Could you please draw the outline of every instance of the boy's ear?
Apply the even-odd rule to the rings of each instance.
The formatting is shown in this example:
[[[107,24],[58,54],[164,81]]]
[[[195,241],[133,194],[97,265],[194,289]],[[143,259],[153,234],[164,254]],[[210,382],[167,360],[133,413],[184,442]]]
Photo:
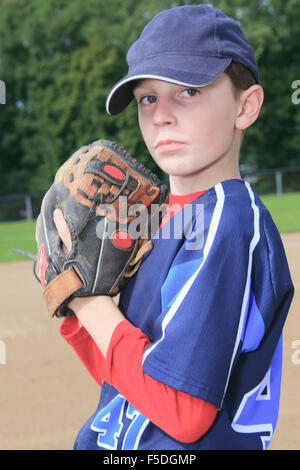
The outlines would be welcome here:
[[[244,130],[251,126],[257,119],[261,108],[263,103],[264,95],[263,88],[259,85],[254,85],[249,88],[241,93],[239,99],[239,105],[238,114],[236,120],[236,127],[241,130]]]

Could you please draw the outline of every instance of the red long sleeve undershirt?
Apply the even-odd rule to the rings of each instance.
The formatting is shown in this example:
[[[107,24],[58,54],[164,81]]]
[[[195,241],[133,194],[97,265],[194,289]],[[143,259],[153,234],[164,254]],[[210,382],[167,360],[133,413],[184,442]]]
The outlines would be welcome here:
[[[206,433],[213,423],[218,409],[209,403],[168,386],[154,379],[142,371],[142,360],[145,349],[150,343],[149,338],[139,329],[135,327],[127,320],[122,321],[115,329],[105,358],[85,329],[79,326],[77,317],[71,317],[63,320],[60,330],[61,335],[73,348],[89,372],[101,386],[102,379],[114,387],[137,409],[152,422],[179,442],[190,443],[196,441]]]

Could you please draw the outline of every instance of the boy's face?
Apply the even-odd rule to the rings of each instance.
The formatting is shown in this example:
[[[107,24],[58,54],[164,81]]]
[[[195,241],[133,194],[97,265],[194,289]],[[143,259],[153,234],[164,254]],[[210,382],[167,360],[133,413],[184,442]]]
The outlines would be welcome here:
[[[214,83],[200,88],[188,88],[167,82],[153,79],[147,79],[137,82],[134,91],[134,95],[138,104],[139,124],[146,145],[152,157],[159,167],[170,176],[171,191],[181,194],[206,189],[225,179],[239,178],[238,161],[241,134],[236,127],[236,119],[241,107],[239,100],[235,95],[230,79],[226,74],[222,74]]]

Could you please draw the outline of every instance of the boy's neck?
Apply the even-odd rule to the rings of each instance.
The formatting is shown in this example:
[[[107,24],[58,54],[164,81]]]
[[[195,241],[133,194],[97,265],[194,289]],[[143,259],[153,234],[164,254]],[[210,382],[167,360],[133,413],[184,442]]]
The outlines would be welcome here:
[[[169,175],[170,191],[171,193],[177,195],[184,195],[198,192],[205,191],[223,181],[233,179],[241,179],[241,176],[239,168],[239,156],[221,158],[218,162],[210,166],[203,168],[198,172],[193,173],[186,176],[182,175]]]
[[[221,178],[207,178],[204,174],[202,179],[198,174],[193,178],[190,174],[187,178],[181,177],[171,176],[169,177],[170,187],[170,192],[175,195],[185,195],[205,191],[219,183],[226,180],[235,179],[242,179],[239,171],[236,172],[230,172],[223,174]]]

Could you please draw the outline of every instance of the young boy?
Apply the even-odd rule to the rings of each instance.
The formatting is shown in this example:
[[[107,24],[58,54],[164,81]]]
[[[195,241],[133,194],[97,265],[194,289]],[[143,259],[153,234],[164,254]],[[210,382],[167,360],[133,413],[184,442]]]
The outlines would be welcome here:
[[[101,387],[100,401],[96,411],[82,427],[75,442],[74,449],[266,449],[272,437],[278,414],[281,374],[282,330],[293,295],[293,287],[281,239],[268,212],[251,186],[241,178],[239,171],[239,154],[244,131],[257,120],[264,97],[253,52],[237,23],[212,7],[201,5],[176,7],[160,13],[146,27],[128,53],[129,74],[113,87],[107,98],[107,112],[113,115],[119,113],[135,98],[137,102],[140,128],[149,153],[162,170],[169,175],[170,189],[169,210],[158,233],[153,236],[153,250],[145,256],[139,270],[122,291],[118,307],[110,297],[75,298],[69,303],[76,316],[64,319],[60,331]],[[56,209],[54,219],[66,248],[70,248],[69,232],[61,213]],[[173,236],[180,230],[182,237]]]

